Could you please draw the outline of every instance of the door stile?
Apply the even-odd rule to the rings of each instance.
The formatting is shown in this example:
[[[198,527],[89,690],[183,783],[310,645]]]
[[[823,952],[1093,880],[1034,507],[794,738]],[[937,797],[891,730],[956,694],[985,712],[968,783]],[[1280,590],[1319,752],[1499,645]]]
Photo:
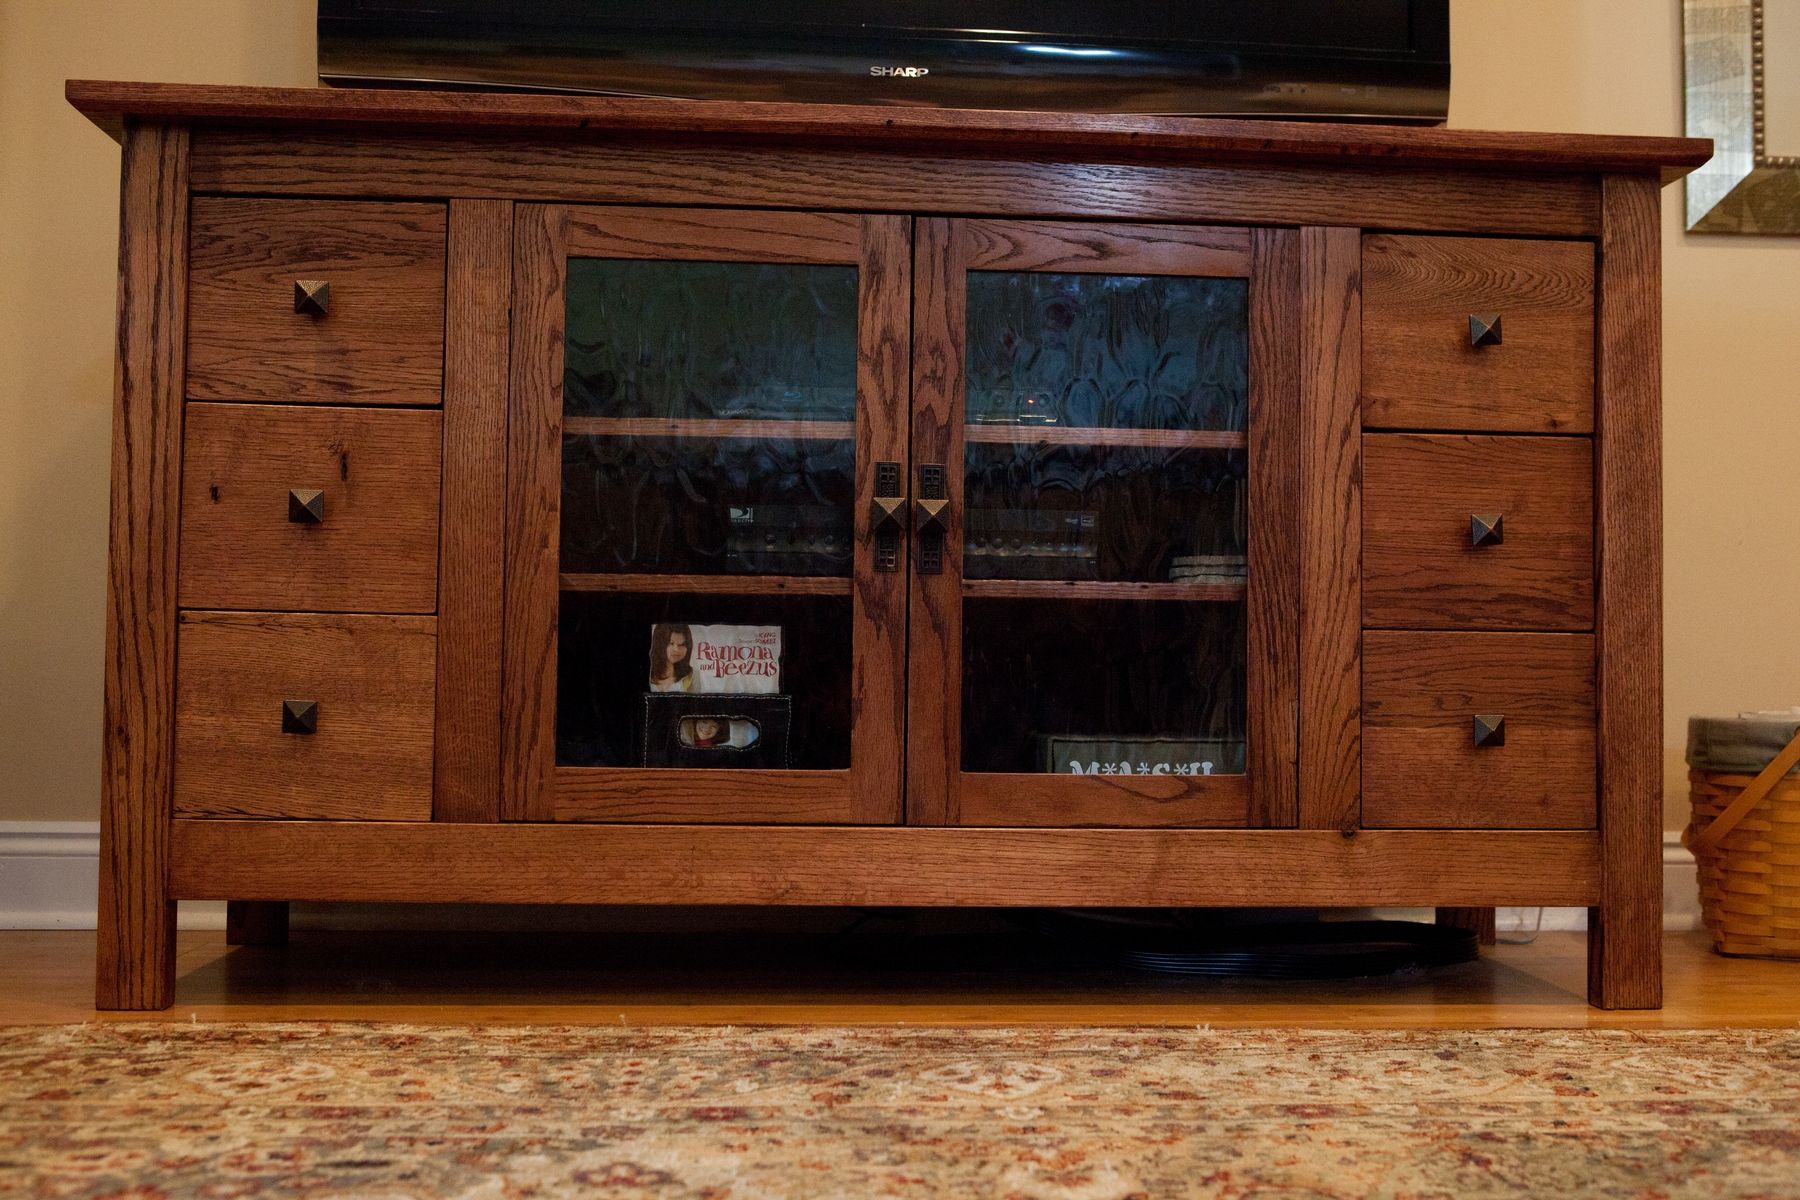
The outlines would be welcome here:
[[[911,353],[910,323],[912,298],[911,217],[866,215],[861,221],[856,439],[855,557],[853,611],[852,748],[853,818],[857,823],[892,824],[903,821],[906,766],[907,593],[912,539],[902,534],[897,538],[898,561],[893,571],[877,569],[873,523],[879,463],[897,464],[902,496],[910,473]]]
[[[912,459],[908,491],[916,503],[920,468],[931,463],[943,468],[952,519],[943,537],[943,566],[930,575],[919,570],[916,544],[910,583],[908,685],[906,822],[915,825],[955,825],[959,820],[956,783],[961,761],[962,598],[961,589],[963,446],[960,397],[963,390],[966,251],[949,219],[927,218],[915,222],[914,254]],[[917,509],[909,505],[909,527]]]
[[[1301,407],[1301,658],[1305,666],[1301,719],[1302,737],[1298,826],[1355,831],[1362,820],[1362,588],[1361,233],[1358,229],[1309,227],[1299,231],[1300,278],[1299,327]]]
[[[1250,399],[1249,418],[1251,511],[1248,592],[1249,725],[1251,790],[1249,822],[1252,827],[1293,827],[1299,816],[1300,710],[1301,669],[1299,635],[1300,579],[1300,398],[1298,322],[1300,305],[1298,232],[1290,229],[1259,229],[1253,232],[1250,292]]]
[[[567,207],[558,205],[519,205],[514,224],[514,292],[506,490],[506,594],[503,610],[503,768],[502,821],[546,821],[554,818],[554,799],[549,786],[554,761],[557,645],[563,337],[568,230]]]

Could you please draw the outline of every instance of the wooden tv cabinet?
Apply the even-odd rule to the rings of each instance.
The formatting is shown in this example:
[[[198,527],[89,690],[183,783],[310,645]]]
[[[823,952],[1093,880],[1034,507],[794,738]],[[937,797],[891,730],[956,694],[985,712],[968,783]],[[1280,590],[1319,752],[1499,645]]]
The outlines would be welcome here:
[[[1589,907],[1592,1004],[1634,1009],[1660,1005],[1659,190],[1710,154],[1691,140],[902,109],[71,82],[70,101],[123,143],[97,1005],[122,1010],[171,1005],[175,900],[227,899],[236,938],[280,937],[289,900],[843,905],[1300,906]]]

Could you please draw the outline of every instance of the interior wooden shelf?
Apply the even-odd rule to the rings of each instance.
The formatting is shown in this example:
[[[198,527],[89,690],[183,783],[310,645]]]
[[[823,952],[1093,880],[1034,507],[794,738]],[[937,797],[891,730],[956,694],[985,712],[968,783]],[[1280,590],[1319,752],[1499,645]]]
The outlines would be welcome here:
[[[848,440],[854,437],[854,423],[850,421],[819,421],[564,417],[564,433],[568,435],[736,439],[757,439]]]
[[[564,592],[740,595],[850,596],[852,589],[850,577],[747,575],[695,575],[584,573],[565,573],[560,576],[560,587]]]
[[[963,593],[966,598],[1003,599],[1153,600],[1199,602],[1241,602],[1246,596],[1245,584],[1195,584],[1167,582],[974,579],[964,581]]]
[[[1172,430],[1089,427],[990,425],[972,424],[965,426],[964,437],[968,443],[1028,445],[1065,445],[1183,449],[1246,449],[1248,444],[1247,434],[1241,431],[1209,430]]]

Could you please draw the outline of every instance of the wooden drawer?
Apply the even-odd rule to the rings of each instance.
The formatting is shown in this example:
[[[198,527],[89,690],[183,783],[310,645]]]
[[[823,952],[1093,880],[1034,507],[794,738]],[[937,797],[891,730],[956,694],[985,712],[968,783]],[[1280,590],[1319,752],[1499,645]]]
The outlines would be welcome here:
[[[250,405],[189,404],[185,423],[178,603],[183,608],[430,613],[436,606],[442,413]],[[314,492],[321,493],[317,520],[294,506]]]
[[[1590,433],[1594,426],[1594,252],[1588,243],[1381,235],[1364,239],[1363,397],[1365,425],[1372,428],[1561,433]],[[1501,319],[1499,345],[1473,346],[1470,317],[1496,315]]]
[[[174,785],[176,815],[401,821],[429,821],[432,801],[436,620],[426,617],[184,613],[179,620]],[[287,701],[317,703],[315,731],[283,729]]]
[[[356,404],[431,405],[440,404],[445,317],[445,211],[442,205],[199,198],[192,203],[186,394],[192,399]],[[296,283],[303,280],[329,283],[327,312],[297,312]]]
[[[1594,613],[1593,448],[1590,439],[1447,435],[1371,434],[1364,437],[1364,625],[1373,628],[1592,630]],[[1503,542],[1476,545],[1472,533],[1473,516],[1502,515]]]
[[[1594,637],[1588,635],[1536,634],[1369,632],[1364,640],[1364,825],[1373,828],[1589,829],[1596,824],[1596,721]],[[1504,735],[1478,745],[1476,718],[1504,717]]]

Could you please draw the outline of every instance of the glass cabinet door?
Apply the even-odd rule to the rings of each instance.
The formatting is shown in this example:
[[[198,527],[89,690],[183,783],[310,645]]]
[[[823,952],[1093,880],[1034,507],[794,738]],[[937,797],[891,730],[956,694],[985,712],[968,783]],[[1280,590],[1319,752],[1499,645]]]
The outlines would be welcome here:
[[[906,324],[909,222],[905,218],[539,206],[522,210],[517,247],[509,541],[516,556],[507,608],[508,814],[516,819],[844,823],[897,821],[901,811],[906,539],[875,498],[901,495],[906,453]]]
[[[1290,799],[1294,769],[1297,552],[1291,528],[1297,397],[1284,394],[1276,333],[1281,235],[1233,229],[923,220],[917,235],[915,501],[909,820],[926,824],[1235,826],[1278,823]]]

